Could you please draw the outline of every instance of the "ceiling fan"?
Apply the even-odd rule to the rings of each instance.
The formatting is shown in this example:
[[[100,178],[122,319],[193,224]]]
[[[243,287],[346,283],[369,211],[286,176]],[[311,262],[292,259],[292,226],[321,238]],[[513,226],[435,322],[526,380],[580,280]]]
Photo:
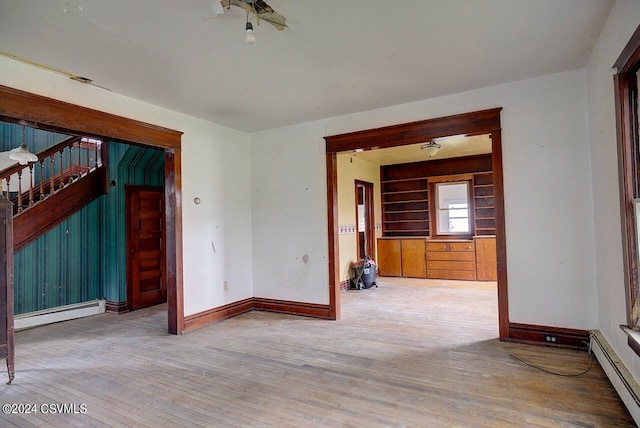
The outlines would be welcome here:
[[[212,5],[212,9],[216,15],[220,15],[224,13],[224,9],[230,10],[231,5],[239,7],[247,11],[247,21],[249,21],[252,16],[255,17],[258,25],[260,20],[263,20],[269,23],[279,30],[284,30],[287,26],[285,17],[275,12],[274,9],[262,0],[215,0]]]

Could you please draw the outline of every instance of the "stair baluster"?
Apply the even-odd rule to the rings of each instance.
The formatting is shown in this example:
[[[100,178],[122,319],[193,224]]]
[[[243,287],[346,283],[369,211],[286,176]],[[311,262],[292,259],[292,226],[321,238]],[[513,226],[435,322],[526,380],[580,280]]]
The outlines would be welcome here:
[[[23,211],[22,198],[22,169],[17,172],[18,176],[18,213],[20,213]]]
[[[29,207],[33,206],[34,202],[33,187],[33,169],[34,165],[33,163],[29,163]]]
[[[39,188],[39,192],[40,196],[39,199],[42,200],[45,198],[44,183],[44,160],[41,159],[39,162],[40,164],[40,177],[39,184],[40,182]]]
[[[6,191],[5,195],[8,200],[10,200],[10,180],[10,176],[7,176],[5,180],[6,182]]]
[[[53,153],[49,156],[50,162],[50,169],[49,173],[50,177],[50,195],[52,195],[55,191],[55,179],[54,181],[55,173],[55,153]]]

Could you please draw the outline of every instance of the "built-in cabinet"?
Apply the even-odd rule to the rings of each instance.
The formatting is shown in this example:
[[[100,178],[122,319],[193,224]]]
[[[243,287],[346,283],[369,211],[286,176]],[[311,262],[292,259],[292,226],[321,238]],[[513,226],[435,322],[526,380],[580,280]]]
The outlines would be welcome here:
[[[427,242],[427,277],[434,279],[476,280],[476,261],[475,246],[473,240],[466,240],[464,241],[431,241]]]
[[[477,236],[474,238],[476,257],[476,272],[477,280],[482,281],[497,281],[497,268],[496,245],[496,240],[494,236]]]
[[[497,279],[496,249],[495,236],[480,236],[467,240],[440,239],[422,238],[378,238],[378,269],[381,276],[406,277],[440,279],[493,281]]]
[[[378,271],[381,276],[413,277],[422,278],[426,278],[426,273],[425,242],[424,238],[390,239],[384,239],[380,238],[378,241]]]

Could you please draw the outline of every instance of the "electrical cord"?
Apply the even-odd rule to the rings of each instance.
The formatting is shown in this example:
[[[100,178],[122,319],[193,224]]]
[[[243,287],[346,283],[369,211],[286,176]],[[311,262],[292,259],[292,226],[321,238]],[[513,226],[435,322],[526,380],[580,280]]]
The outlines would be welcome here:
[[[590,344],[583,342],[587,346],[589,355],[589,364],[587,368],[583,371],[578,373],[561,373],[546,369],[542,367],[532,364],[512,354],[508,355],[512,358],[528,366],[549,374],[558,376],[567,377],[577,377],[582,376],[588,373],[592,369],[593,365],[593,354],[591,351]]]

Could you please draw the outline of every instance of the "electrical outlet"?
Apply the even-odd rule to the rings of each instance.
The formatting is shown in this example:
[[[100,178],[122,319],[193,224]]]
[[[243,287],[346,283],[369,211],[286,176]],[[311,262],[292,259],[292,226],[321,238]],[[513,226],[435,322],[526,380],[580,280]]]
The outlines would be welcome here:
[[[544,337],[544,341],[548,343],[557,343],[557,338],[555,335],[549,334],[545,334]]]
[[[225,281],[223,283],[223,290],[226,291],[228,290],[228,283],[229,282]]]

